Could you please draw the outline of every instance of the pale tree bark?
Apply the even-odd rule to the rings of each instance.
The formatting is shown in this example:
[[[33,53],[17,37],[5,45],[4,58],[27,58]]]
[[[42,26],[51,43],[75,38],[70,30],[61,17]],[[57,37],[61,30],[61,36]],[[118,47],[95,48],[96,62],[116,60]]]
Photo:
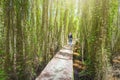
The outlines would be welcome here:
[[[10,12],[9,8],[10,4],[10,0],[9,1],[5,1],[4,4],[5,5],[4,10],[5,15],[4,20],[4,25],[6,28],[6,45],[5,50],[6,52],[5,57],[5,61],[4,68],[7,75],[8,76],[10,77],[10,69],[7,67],[10,66],[10,61],[9,63],[10,59],[10,44],[9,40],[10,36]]]

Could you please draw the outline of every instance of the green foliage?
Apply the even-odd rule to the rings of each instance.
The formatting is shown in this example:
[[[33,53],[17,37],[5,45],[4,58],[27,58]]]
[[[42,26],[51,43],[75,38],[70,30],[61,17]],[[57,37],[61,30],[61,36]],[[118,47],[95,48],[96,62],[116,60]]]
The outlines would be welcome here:
[[[82,48],[81,52],[83,52],[83,56],[86,57],[85,60],[86,58],[85,62],[88,67],[88,71],[86,71],[91,73],[91,75],[98,77],[96,78],[102,80],[105,78],[104,71],[105,67],[107,70],[107,66],[109,63],[110,56],[112,53],[112,48],[114,47],[115,49],[115,46],[112,46],[116,43],[113,41],[118,41],[117,38],[115,39],[112,38],[118,37],[114,35],[117,34],[118,34],[118,25],[115,23],[119,20],[117,19],[118,15],[118,0],[112,0],[107,2],[104,0],[99,1],[97,0],[87,0],[85,1],[81,0],[83,1],[82,8],[82,14],[80,18],[79,29],[78,27],[79,32],[80,44]],[[101,75],[102,77],[101,79],[96,75]],[[107,56],[106,57],[106,58],[103,57]],[[87,57],[86,55],[87,53]],[[104,66],[104,70],[103,68]],[[112,45],[111,44],[112,42]],[[106,60],[103,60],[104,59]],[[100,71],[100,74],[99,73]]]
[[[73,36],[74,40],[75,38],[79,39],[81,49],[79,49],[80,57],[84,56],[85,60],[85,64],[89,67],[87,71],[80,72],[80,76],[82,74],[95,75],[95,76],[100,74],[94,74],[97,72],[103,71],[102,67],[106,68],[105,64],[109,64],[103,60],[105,55],[106,56],[110,56],[112,51],[118,51],[120,48],[119,44],[120,36],[119,38],[120,32],[120,30],[118,26],[120,25],[119,20],[120,14],[118,11],[119,3],[118,5],[118,0],[1,0],[0,3],[0,57],[1,55],[0,60],[2,60],[2,66],[3,68],[3,63],[5,63],[5,65],[9,65],[8,69],[4,69],[0,70],[0,75],[4,75],[9,72],[8,71],[6,71],[10,69],[10,73],[13,73],[12,68],[13,70],[16,66],[20,71],[27,72],[24,74],[20,74],[15,76],[17,77],[22,75],[26,75],[26,80],[31,80],[39,74],[38,71],[39,73],[54,55],[55,55],[54,52],[61,48],[63,45],[67,44],[67,36],[69,32],[73,32]],[[16,70],[13,72],[16,73]],[[24,66],[22,65],[20,64],[24,64]]]
[[[7,76],[6,78],[4,70],[0,70],[0,80],[6,80]]]

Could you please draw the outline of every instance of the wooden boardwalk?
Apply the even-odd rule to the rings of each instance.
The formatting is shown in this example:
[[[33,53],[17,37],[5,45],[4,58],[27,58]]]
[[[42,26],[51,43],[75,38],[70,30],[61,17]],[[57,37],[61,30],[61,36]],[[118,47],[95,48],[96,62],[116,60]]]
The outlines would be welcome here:
[[[40,75],[35,79],[37,80],[73,80],[73,52],[71,47],[70,46],[66,46],[62,48],[53,58],[44,69]]]

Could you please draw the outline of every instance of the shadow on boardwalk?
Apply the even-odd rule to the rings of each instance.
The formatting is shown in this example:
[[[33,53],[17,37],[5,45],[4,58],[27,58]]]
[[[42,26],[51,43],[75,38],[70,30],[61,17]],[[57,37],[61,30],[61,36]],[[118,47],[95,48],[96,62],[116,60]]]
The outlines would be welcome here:
[[[53,58],[44,69],[40,75],[35,79],[38,80],[73,80],[73,54],[72,47],[69,46],[65,46],[58,52],[57,53]]]

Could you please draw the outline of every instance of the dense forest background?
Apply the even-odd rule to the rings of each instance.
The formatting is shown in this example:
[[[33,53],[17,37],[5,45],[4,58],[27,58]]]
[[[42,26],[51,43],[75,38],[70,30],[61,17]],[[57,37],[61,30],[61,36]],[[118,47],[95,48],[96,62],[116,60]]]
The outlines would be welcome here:
[[[106,78],[108,74],[108,69],[111,64],[113,55],[119,55],[120,53],[120,0],[0,0],[0,80],[35,80],[35,79],[40,73],[46,65],[60,48],[64,45],[67,44],[67,36],[69,32],[72,32],[73,34],[74,39],[77,39],[81,48],[82,49],[78,52],[84,57],[84,61],[87,66],[87,72],[91,75],[94,80],[110,80]]]

